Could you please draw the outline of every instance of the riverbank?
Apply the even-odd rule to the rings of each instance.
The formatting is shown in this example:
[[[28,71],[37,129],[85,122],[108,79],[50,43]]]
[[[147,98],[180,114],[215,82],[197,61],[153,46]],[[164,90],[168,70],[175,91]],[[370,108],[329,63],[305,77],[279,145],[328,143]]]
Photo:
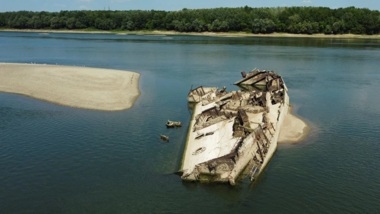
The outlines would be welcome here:
[[[226,37],[259,37],[298,38],[310,38],[345,39],[380,39],[380,34],[372,35],[343,34],[299,34],[281,33],[261,34],[257,34],[242,32],[203,32],[199,33],[193,32],[189,32],[163,31],[156,31],[158,30],[150,31],[111,31],[89,30],[49,30],[19,29],[0,29],[0,32],[24,32],[47,33],[64,33],[103,34],[108,34],[131,35],[182,35],[203,36]]]
[[[139,95],[139,74],[134,72],[108,69],[81,67],[34,64],[0,63],[0,91],[19,94],[54,103],[67,106],[88,109],[110,111],[123,110],[131,108]]]

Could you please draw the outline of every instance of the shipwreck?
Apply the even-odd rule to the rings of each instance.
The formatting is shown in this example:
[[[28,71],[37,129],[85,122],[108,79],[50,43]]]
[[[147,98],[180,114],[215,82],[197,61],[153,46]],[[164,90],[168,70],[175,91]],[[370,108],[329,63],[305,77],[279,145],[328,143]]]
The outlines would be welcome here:
[[[228,92],[224,86],[221,90],[215,87],[200,87],[190,90],[188,97],[188,102],[193,104],[192,115],[189,127],[186,144],[181,167],[182,179],[188,181],[215,182],[228,183],[234,186],[238,179],[247,175],[253,180],[261,173],[270,160],[276,149],[279,132],[285,116],[288,112],[289,103],[288,90],[281,76],[272,71],[260,70],[256,69],[248,73],[242,72],[242,79],[234,83],[241,90]]]

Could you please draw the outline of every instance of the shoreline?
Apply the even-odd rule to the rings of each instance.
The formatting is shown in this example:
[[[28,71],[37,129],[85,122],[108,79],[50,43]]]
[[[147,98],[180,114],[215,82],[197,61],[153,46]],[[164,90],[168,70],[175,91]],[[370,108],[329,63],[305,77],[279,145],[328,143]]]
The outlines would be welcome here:
[[[125,110],[131,108],[140,94],[139,83],[140,74],[135,72],[119,70],[98,68],[70,66],[41,64],[11,63],[6,63],[0,62],[0,92],[12,93],[26,96],[53,103],[65,106],[94,110],[111,111]]]
[[[257,34],[241,32],[204,32],[199,33],[193,32],[162,31],[157,30],[147,31],[112,31],[90,30],[66,30],[34,29],[0,29],[0,32],[6,32],[45,33],[64,33],[93,34],[104,34],[127,35],[180,35],[199,36],[222,37],[257,37],[266,38],[264,37],[273,38],[307,38],[330,39],[380,39],[380,34],[372,35],[344,34],[329,35],[325,34],[299,34],[281,33],[261,34]]]

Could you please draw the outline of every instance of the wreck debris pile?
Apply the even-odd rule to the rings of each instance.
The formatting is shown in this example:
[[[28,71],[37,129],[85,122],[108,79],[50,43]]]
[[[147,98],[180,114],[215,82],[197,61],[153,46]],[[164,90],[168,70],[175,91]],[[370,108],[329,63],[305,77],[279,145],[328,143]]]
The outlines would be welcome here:
[[[182,179],[192,181],[227,182],[234,185],[238,176],[249,166],[252,180],[259,174],[266,165],[275,151],[280,127],[284,117],[288,111],[289,99],[284,81],[280,76],[272,71],[256,70],[249,73],[242,73],[243,79],[235,83],[242,89],[238,91],[227,92],[225,86],[223,89],[200,87],[194,89],[189,92],[188,101],[194,103],[193,116],[190,125],[182,167]]]
[[[168,120],[166,124],[167,129],[168,128],[172,128],[181,127],[182,125],[180,121],[174,121]]]

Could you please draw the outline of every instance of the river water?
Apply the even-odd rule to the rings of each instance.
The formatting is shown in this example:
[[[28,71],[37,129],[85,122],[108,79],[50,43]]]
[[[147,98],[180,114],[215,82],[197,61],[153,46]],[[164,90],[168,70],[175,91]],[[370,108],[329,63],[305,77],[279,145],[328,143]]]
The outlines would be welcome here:
[[[140,86],[141,95],[131,110],[112,112],[92,111],[61,106],[14,94],[0,93],[0,213],[249,213],[377,213],[380,208],[380,100],[378,94],[380,90],[380,40],[352,39],[253,38],[235,38],[188,36],[121,35],[109,34],[79,34],[0,32],[0,61],[4,62],[56,64],[108,68],[135,71],[141,73]],[[243,179],[234,188],[227,185],[184,183],[175,173],[179,168],[190,116],[186,96],[189,89],[201,85],[223,87],[232,90],[237,89],[231,84],[240,78],[240,71],[248,71],[255,68],[274,70],[285,78],[294,111],[311,124],[312,130],[308,138],[298,145],[280,145],[265,171],[253,185]],[[178,129],[166,129],[165,124],[168,119],[181,121],[186,125]],[[170,135],[170,143],[163,143],[159,138],[160,133]]]

